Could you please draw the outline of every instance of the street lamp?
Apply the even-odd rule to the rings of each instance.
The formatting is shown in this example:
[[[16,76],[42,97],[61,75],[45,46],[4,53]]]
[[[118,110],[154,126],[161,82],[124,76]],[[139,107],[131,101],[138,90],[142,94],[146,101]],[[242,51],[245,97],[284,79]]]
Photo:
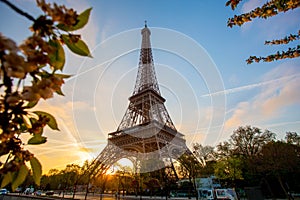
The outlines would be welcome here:
[[[140,172],[139,174],[139,181],[140,195],[140,200],[142,200],[142,190],[141,179]]]

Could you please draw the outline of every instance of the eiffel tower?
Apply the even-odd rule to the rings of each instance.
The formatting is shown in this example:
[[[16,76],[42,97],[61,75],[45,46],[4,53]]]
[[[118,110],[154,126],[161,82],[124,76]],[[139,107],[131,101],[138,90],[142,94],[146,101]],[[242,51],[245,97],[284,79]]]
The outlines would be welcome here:
[[[171,165],[178,179],[173,163],[173,160],[185,153],[190,153],[183,134],[177,131],[170,117],[164,104],[165,100],[161,95],[158,84],[155,72],[151,46],[150,39],[150,31],[145,21],[145,27],[141,30],[142,40],[137,77],[133,93],[129,100],[129,105],[125,114],[116,131],[108,134],[108,144],[96,158],[95,170],[99,171],[103,173],[109,169],[114,163],[123,158],[131,160],[138,169],[140,173],[154,171]]]

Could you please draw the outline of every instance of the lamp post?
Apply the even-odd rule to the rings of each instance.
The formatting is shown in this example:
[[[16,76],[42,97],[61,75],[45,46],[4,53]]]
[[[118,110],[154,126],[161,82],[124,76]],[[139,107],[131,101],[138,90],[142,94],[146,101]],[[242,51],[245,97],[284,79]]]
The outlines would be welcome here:
[[[142,190],[141,179],[140,172],[139,174],[139,184],[140,196],[140,200],[142,200]]]

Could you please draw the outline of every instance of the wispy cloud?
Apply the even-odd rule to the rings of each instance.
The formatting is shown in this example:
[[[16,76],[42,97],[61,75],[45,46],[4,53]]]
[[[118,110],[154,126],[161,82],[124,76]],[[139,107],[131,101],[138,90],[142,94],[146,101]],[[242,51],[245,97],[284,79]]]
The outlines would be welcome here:
[[[278,123],[266,124],[266,127],[274,127],[283,126],[296,124],[300,124],[300,121],[290,121],[286,122],[282,122]]]
[[[264,2],[265,2],[267,1],[255,0],[251,0],[246,2],[245,2],[242,7],[241,10],[243,13],[248,12],[249,12],[257,7],[261,6]]]
[[[247,32],[251,30],[255,31],[255,33],[258,37],[262,37],[266,40],[267,40],[284,37],[285,35],[290,34],[290,31],[295,31],[296,32],[299,30],[295,27],[298,27],[300,16],[300,12],[298,9],[294,9],[287,12],[281,13],[275,16],[271,17],[266,20],[261,18],[260,19],[256,18],[251,21],[246,23],[241,26],[241,31],[243,32]],[[251,0],[246,2],[245,2],[241,8],[241,13],[246,13],[258,7],[260,7],[267,2],[266,0],[260,1],[262,0]]]
[[[275,123],[274,120],[279,119],[284,120],[282,116],[286,116],[288,111],[288,117],[297,121],[299,120],[299,115],[292,112],[290,112],[289,108],[294,108],[291,110],[297,110],[299,106],[300,98],[300,93],[299,89],[300,83],[299,68],[297,65],[293,65],[291,63],[282,65],[275,68],[266,74],[263,78],[270,77],[276,77],[283,76],[283,77],[274,79],[270,81],[265,81],[259,84],[255,84],[251,87],[256,87],[260,86],[261,88],[259,93],[249,100],[238,103],[234,109],[231,115],[228,119],[225,124],[225,128],[229,129],[230,128],[250,124],[264,124]],[[232,91],[239,91],[238,89]]]
[[[216,95],[221,95],[225,94],[226,95],[230,94],[247,90],[249,90],[260,87],[270,84],[275,84],[273,83],[285,81],[289,79],[291,79],[295,77],[300,76],[300,73],[297,73],[297,74],[286,76],[279,78],[271,80],[259,82],[259,83],[252,84],[239,87],[229,89],[223,90],[225,91],[220,91],[213,93],[206,94],[201,96],[202,97],[210,97]]]

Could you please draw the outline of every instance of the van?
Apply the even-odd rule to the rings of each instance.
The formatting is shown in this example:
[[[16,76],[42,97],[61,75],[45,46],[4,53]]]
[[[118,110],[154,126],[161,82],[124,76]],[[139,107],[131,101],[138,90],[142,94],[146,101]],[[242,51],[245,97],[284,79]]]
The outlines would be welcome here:
[[[202,200],[237,200],[237,196],[234,190],[232,189],[199,189],[198,192],[199,198]]]
[[[24,192],[24,194],[29,195],[30,195],[34,192],[34,188],[26,188]]]

